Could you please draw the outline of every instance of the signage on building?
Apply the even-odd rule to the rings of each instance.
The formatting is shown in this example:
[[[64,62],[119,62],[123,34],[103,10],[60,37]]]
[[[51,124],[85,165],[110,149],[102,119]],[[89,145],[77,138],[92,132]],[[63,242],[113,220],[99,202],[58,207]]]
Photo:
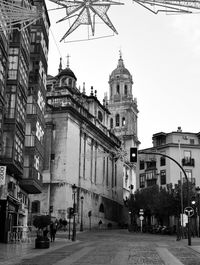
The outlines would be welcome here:
[[[3,185],[5,185],[6,171],[6,166],[0,166],[0,186]]]

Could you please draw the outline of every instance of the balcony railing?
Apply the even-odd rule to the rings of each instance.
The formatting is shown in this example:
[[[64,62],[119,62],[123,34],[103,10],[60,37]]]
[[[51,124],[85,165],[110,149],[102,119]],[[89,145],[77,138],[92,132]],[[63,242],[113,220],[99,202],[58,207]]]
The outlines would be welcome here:
[[[195,159],[191,158],[183,158],[182,161],[182,166],[190,166],[194,167],[195,165]]]

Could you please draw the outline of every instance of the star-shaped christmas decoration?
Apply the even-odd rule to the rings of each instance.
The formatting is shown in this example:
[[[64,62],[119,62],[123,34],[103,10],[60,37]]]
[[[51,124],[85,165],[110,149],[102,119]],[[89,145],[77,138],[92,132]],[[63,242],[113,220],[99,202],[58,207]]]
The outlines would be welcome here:
[[[76,29],[81,25],[89,25],[91,28],[92,35],[94,36],[95,30],[95,16],[98,16],[114,33],[118,34],[115,28],[109,18],[107,14],[107,12],[111,5],[121,5],[122,3],[112,1],[108,0],[73,0],[75,1],[69,0],[49,0],[61,6],[66,9],[66,16],[59,20],[57,23],[76,16],[75,20],[71,26],[62,38],[61,41],[63,40]]]

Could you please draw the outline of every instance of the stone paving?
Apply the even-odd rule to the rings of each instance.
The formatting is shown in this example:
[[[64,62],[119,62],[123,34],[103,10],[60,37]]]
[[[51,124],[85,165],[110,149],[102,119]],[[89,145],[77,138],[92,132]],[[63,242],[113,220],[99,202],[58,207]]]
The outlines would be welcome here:
[[[105,231],[89,231],[77,234],[77,241],[72,242],[67,239],[66,234],[58,233],[57,236],[56,241],[52,243],[49,249],[34,249],[34,239],[31,243],[11,244],[0,244],[0,265],[82,265],[130,265],[134,264],[139,265],[200,265],[200,238],[192,238],[192,247],[188,246],[186,239],[180,241],[176,241],[176,237],[136,233],[130,233],[126,230],[109,230]]]

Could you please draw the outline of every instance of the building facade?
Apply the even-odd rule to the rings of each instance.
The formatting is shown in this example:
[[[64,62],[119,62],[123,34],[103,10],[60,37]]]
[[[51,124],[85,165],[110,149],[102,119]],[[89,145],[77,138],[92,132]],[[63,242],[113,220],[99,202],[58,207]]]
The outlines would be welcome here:
[[[43,42],[41,34],[37,40],[37,51],[33,49],[34,44],[30,41],[34,29],[37,28],[39,35],[41,30],[46,37],[46,43],[48,39],[45,26],[50,26],[46,8],[44,0],[40,1],[32,1],[31,4],[36,6],[39,4],[43,10],[43,18],[35,22],[34,25],[27,27],[23,24],[19,24],[19,29],[14,29],[7,33],[9,38],[8,42],[4,41],[1,50],[1,60],[3,64],[1,62],[1,76],[5,76],[5,70],[7,65],[7,75],[4,81],[5,83],[1,82],[1,93],[5,88],[3,123],[2,147],[0,153],[0,165],[6,168],[5,177],[0,189],[0,242],[7,242],[13,241],[17,237],[15,227],[27,226],[28,221],[29,199],[29,194],[41,193],[42,179],[28,171],[27,153],[34,158],[37,149],[32,148],[28,150],[26,147],[29,142],[27,138],[27,127],[30,122],[30,109],[28,103],[30,104],[30,92],[32,83],[29,79],[29,67],[32,63],[35,57],[43,57],[42,48]],[[37,119],[39,115],[41,120],[44,113],[38,111],[39,107],[39,101],[35,95],[33,104],[37,110]],[[18,4],[24,6],[30,3],[29,1],[18,1]],[[45,85],[42,86],[40,79],[38,78],[37,86],[44,90]],[[37,91],[34,87],[31,93],[37,95]],[[32,113],[32,118],[36,120],[36,113]],[[34,132],[36,137],[37,127]],[[43,74],[41,75],[45,78]]]
[[[162,132],[154,134],[152,138],[153,140],[153,147],[141,150],[139,151],[148,152],[156,152],[167,155],[171,157],[177,161],[183,168],[187,176],[188,180],[195,184],[196,186],[200,186],[200,178],[199,174],[200,170],[200,162],[199,158],[200,154],[200,133],[183,132],[179,126],[178,130],[170,133],[166,133]],[[173,161],[164,156],[156,155],[151,155],[139,154],[138,171],[137,186],[139,189],[151,186],[155,184],[164,187],[168,184],[178,184],[179,180],[186,181],[182,171],[178,165]]]
[[[109,127],[114,133],[122,142],[122,159],[121,159],[123,167],[123,196],[125,201],[129,197],[131,192],[133,192],[136,188],[136,163],[130,163],[130,147],[138,147],[140,143],[138,139],[138,130],[137,126],[138,116],[138,112],[137,99],[133,97],[133,83],[132,76],[129,71],[129,70],[125,68],[124,62],[120,51],[120,55],[116,69],[113,70],[109,78],[109,98],[105,97],[105,99],[108,104],[108,108],[111,114],[109,120]]]
[[[75,195],[76,208],[77,212],[76,221],[78,225],[82,221],[84,227],[86,228],[97,226],[100,219],[104,225],[110,223],[116,224],[122,221],[123,196],[122,195],[122,178],[123,172],[121,164],[115,157],[116,153],[120,148],[121,142],[108,128],[110,114],[105,104],[101,104],[98,99],[96,92],[91,88],[91,94],[86,96],[84,86],[82,93],[76,86],[76,76],[70,68],[68,63],[66,68],[62,70],[62,64],[60,63],[58,75],[54,77],[49,76],[47,82],[47,93],[46,97],[47,109],[45,117],[46,127],[45,142],[45,156],[43,176],[43,191],[39,198],[35,196],[35,200],[31,203],[38,205],[37,211],[32,214],[50,214],[52,218],[59,220],[68,219],[69,208],[73,206],[73,194],[72,187],[74,183],[77,187],[77,191]],[[83,204],[81,209],[81,200]]]

